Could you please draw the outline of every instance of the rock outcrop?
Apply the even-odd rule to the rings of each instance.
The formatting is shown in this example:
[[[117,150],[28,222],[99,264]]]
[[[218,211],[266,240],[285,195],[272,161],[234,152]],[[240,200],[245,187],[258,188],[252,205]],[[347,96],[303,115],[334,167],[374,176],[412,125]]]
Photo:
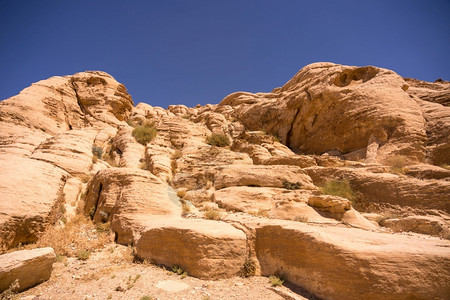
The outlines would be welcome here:
[[[25,89],[18,95],[0,102],[0,247],[3,252],[19,245],[38,241],[44,232],[85,214],[100,228],[110,228],[115,236],[115,242],[133,247],[137,258],[171,268],[175,265],[190,275],[204,279],[216,279],[242,275],[278,275],[323,299],[362,299],[445,298],[449,293],[450,269],[449,242],[450,206],[450,113],[448,109],[449,82],[430,83],[403,78],[392,71],[375,67],[355,67],[316,62],[303,68],[285,85],[268,93],[233,93],[216,105],[195,106],[172,105],[165,109],[141,103],[135,106],[125,87],[107,73],[94,71],[43,80]],[[138,143],[135,136],[137,126],[157,131],[156,137]],[[231,143],[223,147],[210,141],[214,136]]]

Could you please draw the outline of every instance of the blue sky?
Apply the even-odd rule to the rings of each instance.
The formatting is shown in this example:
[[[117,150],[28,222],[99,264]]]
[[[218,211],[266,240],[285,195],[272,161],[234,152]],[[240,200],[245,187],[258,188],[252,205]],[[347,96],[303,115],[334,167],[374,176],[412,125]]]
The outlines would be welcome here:
[[[437,0],[409,1],[394,0],[354,1],[293,1],[289,0],[259,1],[232,0],[178,1],[101,0],[49,1],[0,0],[0,99],[9,98],[34,82],[56,75],[65,75],[87,70],[104,70],[126,85],[134,101],[166,107],[170,104],[184,104],[188,106],[218,102],[230,93],[241,90],[253,92],[268,91],[285,83],[302,67],[313,62],[326,61],[351,65],[373,65],[391,69],[403,76],[432,81],[438,78],[450,80],[450,1]]]

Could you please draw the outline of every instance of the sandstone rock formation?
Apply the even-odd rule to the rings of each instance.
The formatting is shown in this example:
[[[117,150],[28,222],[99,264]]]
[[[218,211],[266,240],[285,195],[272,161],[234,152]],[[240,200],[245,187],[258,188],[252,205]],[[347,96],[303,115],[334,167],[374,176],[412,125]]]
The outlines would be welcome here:
[[[404,79],[392,71],[374,67],[355,67],[316,62],[303,68],[285,85],[268,93],[233,93],[216,105],[195,106],[171,105],[166,109],[141,103],[135,106],[125,87],[108,74],[95,71],[43,80],[25,89],[18,95],[0,102],[0,244],[2,251],[37,241],[44,232],[84,213],[100,226],[110,226],[116,242],[133,247],[138,258],[171,268],[174,264],[192,276],[215,279],[241,275],[282,275],[289,281],[324,299],[361,299],[444,298],[449,294],[450,246],[450,141],[449,82],[428,83],[411,79]],[[134,128],[144,124],[155,127],[157,136],[146,143],[138,143],[133,135]],[[232,141],[230,146],[220,147],[208,144],[208,137],[213,134],[225,136]]]
[[[12,287],[12,286],[17,279],[18,286],[12,290],[12,292],[22,291],[35,285],[44,282],[50,278],[52,271],[52,267],[56,257],[52,248],[38,248],[40,249],[28,250],[23,250],[0,255],[0,293]]]

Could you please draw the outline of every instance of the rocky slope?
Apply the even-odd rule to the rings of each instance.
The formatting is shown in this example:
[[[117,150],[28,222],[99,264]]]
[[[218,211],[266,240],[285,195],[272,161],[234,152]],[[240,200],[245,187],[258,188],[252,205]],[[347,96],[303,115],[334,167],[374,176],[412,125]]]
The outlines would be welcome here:
[[[171,267],[177,265],[192,276],[202,279],[219,279],[242,275],[277,275],[323,299],[405,299],[409,297],[423,299],[446,299],[450,293],[450,169],[450,82],[429,83],[401,77],[392,71],[374,67],[354,67],[325,63],[316,63],[303,68],[285,85],[268,93],[233,93],[217,104],[191,108],[181,105],[172,105],[165,109],[141,103],[135,106],[124,86],[104,72],[86,72],[43,80],[25,89],[18,95],[0,102],[0,246],[3,252],[23,244],[39,242],[43,234],[72,220],[79,214],[87,214],[96,224],[109,224],[117,243],[132,246],[137,259]],[[150,142],[139,143],[134,136],[138,127],[156,128],[157,134]],[[230,141],[229,145],[211,146],[213,137]]]

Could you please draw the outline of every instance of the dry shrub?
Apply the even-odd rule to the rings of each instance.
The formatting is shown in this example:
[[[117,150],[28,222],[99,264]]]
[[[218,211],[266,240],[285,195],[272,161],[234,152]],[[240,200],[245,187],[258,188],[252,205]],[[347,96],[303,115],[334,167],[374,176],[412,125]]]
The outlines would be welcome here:
[[[260,208],[256,214],[257,216],[262,217],[268,217],[268,212],[269,214],[270,209],[264,209]]]
[[[209,220],[221,220],[222,216],[221,212],[219,210],[213,209],[209,209],[204,212],[204,217]]]
[[[36,244],[37,247],[52,247],[57,255],[84,258],[86,254],[102,248],[107,244],[111,242],[111,237],[110,232],[105,230],[99,231],[93,223],[84,215],[80,214],[70,221],[63,227],[57,226],[52,227],[45,231]]]
[[[228,137],[228,136],[221,134],[211,134],[211,135],[207,137],[207,144],[214,146],[221,147],[229,146],[230,144],[230,140]]]
[[[177,196],[180,198],[184,198],[184,197],[186,194],[186,190],[182,189],[181,189],[177,191]]]
[[[176,173],[177,165],[177,161],[175,160],[171,160],[171,167],[172,173],[176,174],[174,173]]]
[[[144,145],[144,146],[154,139],[156,137],[157,133],[154,122],[150,122],[147,120],[142,123],[142,125],[137,126],[133,129],[132,134],[136,141]]]
[[[182,212],[185,213],[189,213],[191,212],[191,208],[189,204],[186,201],[182,201]]]
[[[405,174],[409,171],[408,170],[407,166],[412,164],[411,160],[404,156],[399,156],[399,155],[391,157],[385,162],[391,167],[390,172],[398,175]]]

